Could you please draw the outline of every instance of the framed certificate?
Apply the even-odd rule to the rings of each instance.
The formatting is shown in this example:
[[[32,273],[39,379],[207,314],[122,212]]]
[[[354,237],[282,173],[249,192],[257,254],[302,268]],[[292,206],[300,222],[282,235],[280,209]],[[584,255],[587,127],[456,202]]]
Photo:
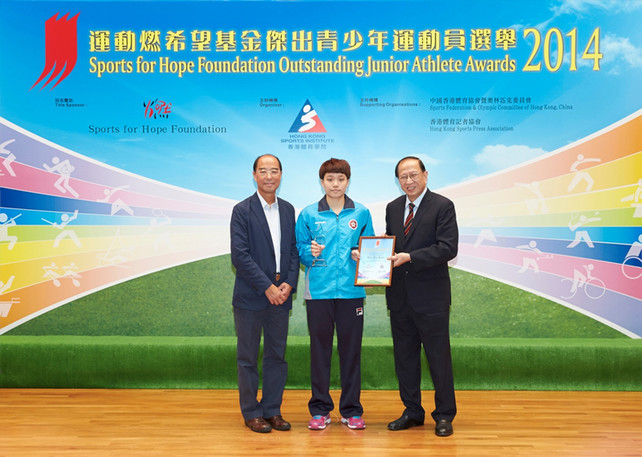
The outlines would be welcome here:
[[[387,259],[394,254],[395,236],[366,236],[360,237],[359,248],[360,257],[357,263],[355,281],[355,285],[360,286],[390,286],[392,273],[392,261]]]

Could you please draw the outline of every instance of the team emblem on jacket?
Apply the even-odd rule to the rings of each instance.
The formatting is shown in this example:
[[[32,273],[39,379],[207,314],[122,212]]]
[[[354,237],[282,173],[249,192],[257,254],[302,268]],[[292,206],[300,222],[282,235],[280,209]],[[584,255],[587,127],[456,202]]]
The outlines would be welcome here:
[[[353,230],[357,229],[358,225],[358,223],[355,219],[351,219],[348,224],[351,229]]]

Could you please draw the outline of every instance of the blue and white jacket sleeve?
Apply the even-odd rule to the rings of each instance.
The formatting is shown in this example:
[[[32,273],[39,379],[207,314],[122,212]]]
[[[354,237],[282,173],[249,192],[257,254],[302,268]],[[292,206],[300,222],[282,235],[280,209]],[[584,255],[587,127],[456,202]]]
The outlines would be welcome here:
[[[305,209],[300,213],[296,223],[295,230],[296,236],[297,248],[299,255],[299,259],[300,263],[306,266],[311,266],[314,259],[311,253],[312,232],[309,226],[309,218]]]

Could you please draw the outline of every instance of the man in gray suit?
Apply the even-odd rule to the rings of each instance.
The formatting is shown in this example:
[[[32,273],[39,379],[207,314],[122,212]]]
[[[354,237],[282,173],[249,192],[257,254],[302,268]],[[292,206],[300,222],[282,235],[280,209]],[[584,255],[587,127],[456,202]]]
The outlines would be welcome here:
[[[273,429],[285,431],[290,429],[290,424],[281,416],[281,404],[287,376],[287,364],[285,356],[289,317],[299,272],[299,264],[295,233],[295,213],[292,204],[276,196],[282,173],[281,161],[273,155],[262,155],[254,161],[253,176],[259,191],[237,204],[233,209],[230,226],[232,263],[236,269],[236,277],[233,295],[233,304],[237,343],[237,361],[240,407],[246,426],[255,432],[266,433]],[[257,400],[259,380],[257,363],[262,332],[264,341],[263,352],[263,375],[262,398]]]
[[[457,255],[458,241],[458,230],[454,205],[450,200],[427,189],[428,174],[422,161],[415,157],[406,157],[397,164],[395,174],[405,194],[388,204],[386,208],[386,234],[396,236],[395,247],[396,253],[391,257],[393,264],[392,284],[386,291],[387,304],[390,314],[396,372],[399,383],[400,396],[405,407],[402,416],[388,425],[388,429],[396,431],[424,424],[425,412],[421,404],[421,347],[423,344],[435,390],[435,409],[431,414],[436,423],[435,433],[439,436],[448,436],[453,433],[452,422],[456,413],[456,409],[449,334],[449,318],[451,299],[451,291],[448,262]]]

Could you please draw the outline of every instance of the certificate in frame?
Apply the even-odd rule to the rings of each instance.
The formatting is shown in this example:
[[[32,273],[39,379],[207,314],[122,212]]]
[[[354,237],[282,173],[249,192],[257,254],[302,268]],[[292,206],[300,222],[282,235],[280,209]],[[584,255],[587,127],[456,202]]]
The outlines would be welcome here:
[[[390,286],[391,282],[393,265],[391,260],[387,259],[394,254],[395,236],[362,236],[359,241],[359,250],[360,256],[357,262],[355,281],[355,286]]]

